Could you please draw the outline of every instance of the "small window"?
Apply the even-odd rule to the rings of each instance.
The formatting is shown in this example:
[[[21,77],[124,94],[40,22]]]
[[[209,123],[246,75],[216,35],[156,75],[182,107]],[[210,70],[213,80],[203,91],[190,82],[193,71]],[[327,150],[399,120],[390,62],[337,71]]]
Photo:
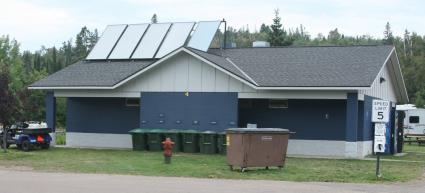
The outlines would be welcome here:
[[[409,123],[419,123],[419,116],[410,116],[409,119]]]
[[[140,99],[136,98],[130,98],[126,99],[126,106],[140,106]]]
[[[288,100],[278,100],[272,99],[274,100],[269,100],[269,108],[288,108]]]

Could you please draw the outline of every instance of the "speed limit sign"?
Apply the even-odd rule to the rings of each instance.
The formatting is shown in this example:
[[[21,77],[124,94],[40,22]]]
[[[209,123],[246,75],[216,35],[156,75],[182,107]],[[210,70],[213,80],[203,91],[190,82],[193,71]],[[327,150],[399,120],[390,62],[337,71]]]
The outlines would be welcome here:
[[[390,103],[389,101],[381,100],[373,100],[372,109],[372,122],[389,122],[390,110]]]

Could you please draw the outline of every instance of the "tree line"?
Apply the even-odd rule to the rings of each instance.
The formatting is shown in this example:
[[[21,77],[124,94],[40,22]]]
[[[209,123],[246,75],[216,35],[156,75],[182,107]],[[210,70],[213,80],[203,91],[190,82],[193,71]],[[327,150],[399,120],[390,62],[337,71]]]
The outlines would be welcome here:
[[[54,47],[48,48],[42,46],[40,50],[34,51],[21,51],[19,42],[5,35],[0,36],[0,125],[9,126],[16,121],[35,120],[45,120],[45,91],[37,90],[28,90],[27,87],[34,82],[43,78],[76,62],[85,58],[98,39],[98,33],[96,29],[92,31],[83,26],[79,33],[75,36],[75,40],[71,39],[62,43],[62,46],[58,48]],[[66,104],[65,99],[57,99],[57,118],[59,126],[65,125],[65,114]]]
[[[0,124],[7,125],[15,121],[32,120],[44,120],[45,107],[44,100],[45,91],[35,90],[28,90],[27,86],[34,82],[85,58],[98,39],[99,35],[97,29],[91,30],[83,26],[79,33],[72,39],[63,42],[61,46],[57,48],[54,46],[49,48],[43,47],[36,51],[21,51],[19,42],[7,36],[0,36]],[[383,32],[385,37],[381,39],[366,35],[352,36],[347,36],[343,34],[336,28],[329,31],[327,35],[319,34],[313,38],[302,24],[295,28],[286,28],[279,14],[279,10],[275,10],[273,19],[270,24],[262,24],[259,30],[251,31],[246,27],[239,28],[227,27],[227,43],[233,42],[239,47],[251,47],[253,41],[268,41],[273,46],[313,46],[346,45],[394,45],[399,57],[410,101],[421,107],[425,107],[425,36],[406,30],[402,37],[394,36],[389,23],[385,25]],[[63,126],[65,122],[65,114],[66,104],[64,99],[57,99],[57,118],[59,126]],[[152,23],[158,23],[158,18],[156,14],[151,18]],[[212,43],[219,47],[220,41],[216,40]]]

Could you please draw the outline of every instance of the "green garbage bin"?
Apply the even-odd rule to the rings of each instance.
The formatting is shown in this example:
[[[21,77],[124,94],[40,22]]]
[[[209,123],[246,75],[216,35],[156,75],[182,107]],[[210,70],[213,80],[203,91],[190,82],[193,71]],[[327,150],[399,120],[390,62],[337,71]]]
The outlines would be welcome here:
[[[195,130],[183,130],[182,132],[181,130],[182,136],[182,147],[183,152],[190,153],[198,153],[199,151],[199,132]]]
[[[164,137],[163,134],[164,130],[160,129],[152,129],[147,131],[147,135],[148,143],[147,141],[149,151],[161,151],[162,149],[162,141],[164,141]]]
[[[217,145],[218,153],[222,154],[226,154],[227,144],[226,136],[225,132],[220,132],[219,134],[218,132],[217,141]]]
[[[147,137],[146,133],[148,130],[140,128],[135,128],[137,129],[130,130],[129,132],[132,136],[132,142],[133,150],[138,151],[142,151],[147,150]]]
[[[181,130],[172,129],[171,130],[167,130],[163,132],[165,138],[169,137],[174,142],[173,151],[176,152],[181,152],[182,150],[182,137],[180,131]]]
[[[200,153],[209,154],[213,154],[217,153],[217,133],[212,131],[206,131],[201,133],[200,134],[199,141]]]

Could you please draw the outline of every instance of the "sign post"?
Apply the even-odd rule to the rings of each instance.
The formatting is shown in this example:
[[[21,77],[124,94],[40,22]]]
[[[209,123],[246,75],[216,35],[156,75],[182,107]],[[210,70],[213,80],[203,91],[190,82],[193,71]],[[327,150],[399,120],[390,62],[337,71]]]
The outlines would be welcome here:
[[[386,139],[386,123],[389,122],[390,110],[390,103],[389,101],[381,100],[373,100],[372,109],[372,122],[374,122],[374,131],[375,129],[374,136],[374,146],[373,150],[377,156],[376,169],[376,175],[377,179],[382,177],[380,167],[380,155],[384,153],[385,153]]]

